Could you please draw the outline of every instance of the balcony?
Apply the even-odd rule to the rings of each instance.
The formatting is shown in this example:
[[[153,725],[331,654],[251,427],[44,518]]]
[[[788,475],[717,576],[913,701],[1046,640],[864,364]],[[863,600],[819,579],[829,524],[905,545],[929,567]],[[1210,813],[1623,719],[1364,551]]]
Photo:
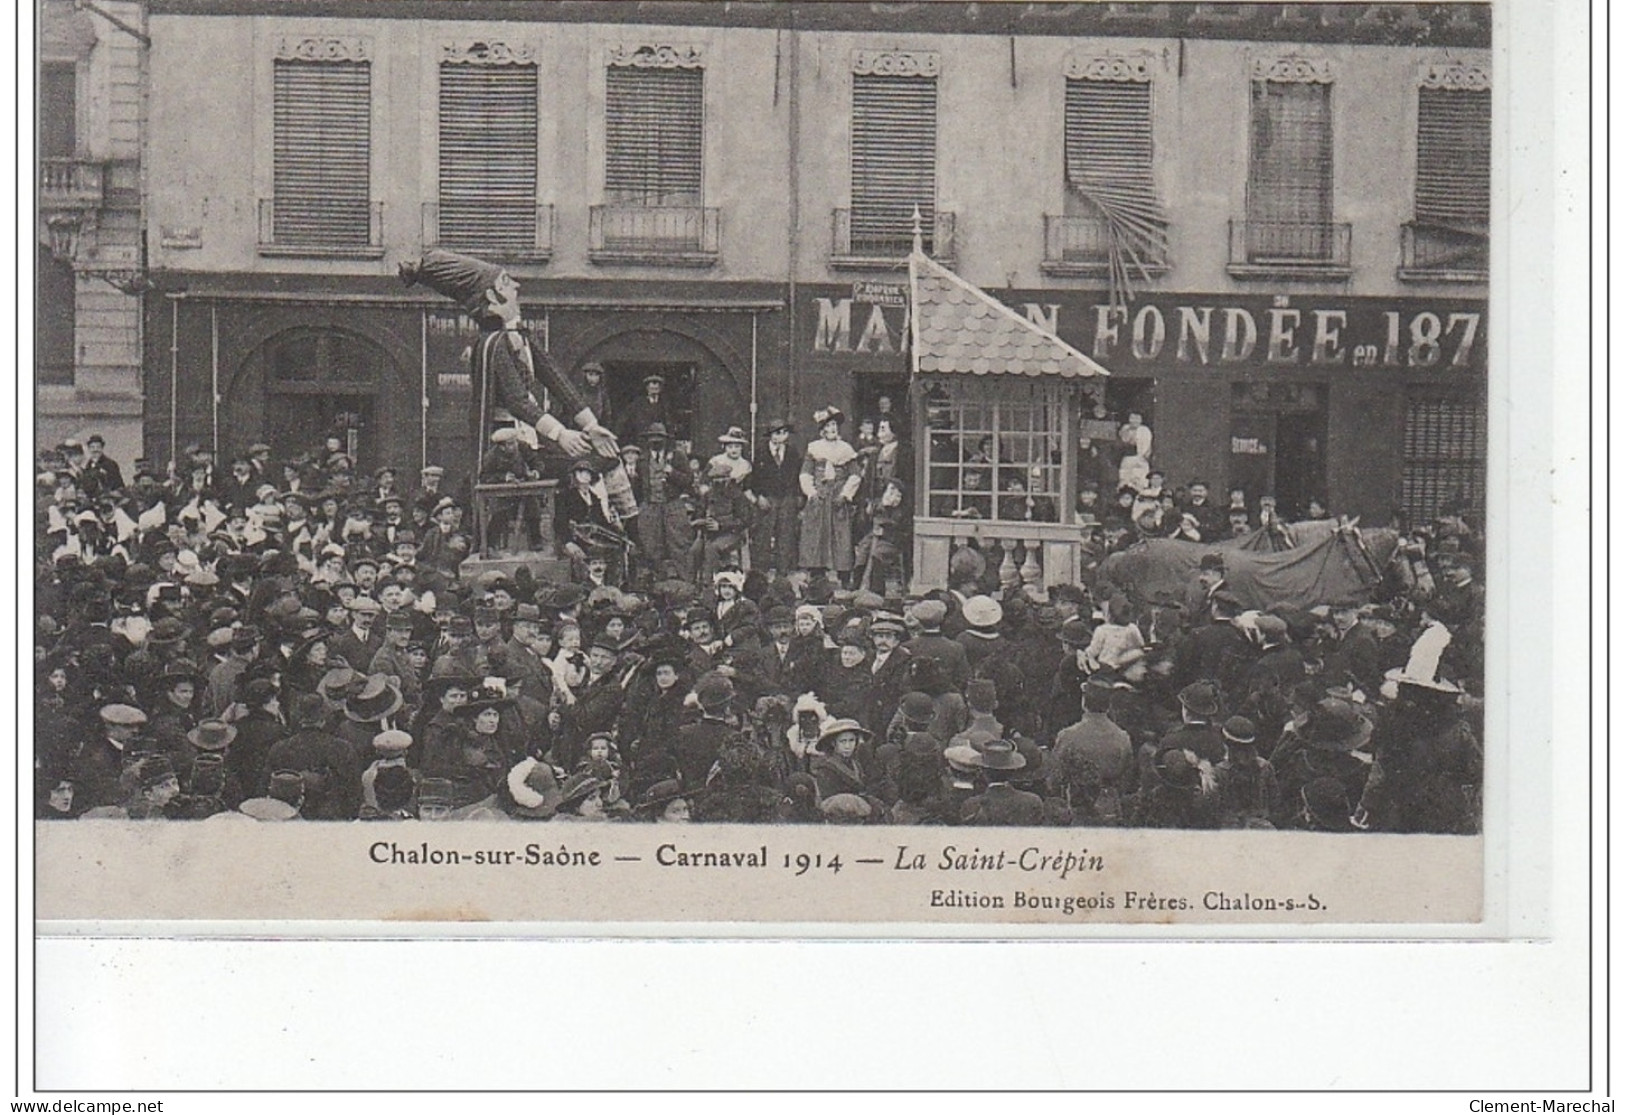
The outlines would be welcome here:
[[[1241,279],[1267,279],[1296,278],[1312,280],[1341,281],[1351,277],[1351,224],[1308,221],[1272,221],[1230,220],[1230,261],[1227,271],[1233,277]]]
[[[1098,216],[1065,216],[1045,215],[1045,255],[1040,267],[1044,274],[1056,276],[1103,276],[1109,273],[1113,238],[1108,221]],[[1150,277],[1165,275],[1169,269],[1165,244],[1142,243],[1132,246],[1138,262],[1124,253],[1124,261],[1132,275]]]
[[[91,210],[100,208],[103,204],[106,182],[106,166],[105,162],[65,158],[46,158],[40,160],[39,201],[41,210],[45,212],[67,210]]]
[[[835,270],[902,270],[913,247],[912,220],[877,220],[872,217],[855,220],[851,209],[835,209],[833,213],[833,239],[830,267]],[[955,261],[955,213],[938,210],[923,223],[922,249],[932,258],[949,266]]]
[[[1402,259],[1397,275],[1402,281],[1483,283],[1488,281],[1489,259],[1489,240],[1487,234],[1433,224],[1412,221],[1401,226]]]
[[[653,206],[600,205],[589,208],[589,261],[600,264],[642,264],[659,266],[704,268],[714,266],[720,257],[720,209],[673,205]]]
[[[493,204],[476,208],[467,205],[447,206],[437,203],[425,203],[422,207],[422,240],[426,248],[443,248],[502,263],[539,264],[550,261],[554,243],[555,211],[552,205]]]
[[[355,259],[376,259],[382,257],[382,202],[341,199],[269,198],[259,200],[258,252],[263,256],[282,257]]]
[[[1057,584],[1077,583],[1080,572],[1081,531],[1076,525],[1009,521],[932,518],[921,516],[914,519],[914,592],[923,593],[948,587],[950,562],[954,550],[973,542],[990,568],[996,570],[1001,587],[1008,593],[1023,590],[1047,600],[1047,591]]]

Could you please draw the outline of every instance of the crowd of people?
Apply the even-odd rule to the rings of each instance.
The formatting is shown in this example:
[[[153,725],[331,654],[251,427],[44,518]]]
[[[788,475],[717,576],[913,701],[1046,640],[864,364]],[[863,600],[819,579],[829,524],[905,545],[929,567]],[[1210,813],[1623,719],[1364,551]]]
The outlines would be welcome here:
[[[1372,595],[1314,610],[1247,610],[1226,590],[1223,554],[1209,554],[1177,609],[1095,591],[1093,572],[1044,592],[1006,583],[963,542],[945,591],[907,596],[885,533],[905,495],[901,478],[868,467],[895,438],[890,422],[868,458],[841,439],[841,416],[830,407],[812,416],[818,439],[796,454],[789,420],[775,421],[752,462],[732,430],[710,462],[672,469],[679,451],[656,418],[617,448],[636,496],[635,560],[621,568],[578,538],[566,489],[556,523],[571,574],[543,580],[526,567],[472,573],[467,491],[446,491],[444,470],[427,467],[409,488],[395,469],[359,475],[341,437],[281,462],[261,443],[225,463],[196,445],[163,472],[138,467],[128,481],[95,437],[41,453],[37,488],[35,761],[37,817],[298,820],[498,819],[1119,826],[1471,833],[1481,823],[1482,534],[1454,513],[1406,534],[1404,569]],[[571,466],[581,515],[603,509],[601,467]],[[1224,508],[1177,512],[1222,533]]]

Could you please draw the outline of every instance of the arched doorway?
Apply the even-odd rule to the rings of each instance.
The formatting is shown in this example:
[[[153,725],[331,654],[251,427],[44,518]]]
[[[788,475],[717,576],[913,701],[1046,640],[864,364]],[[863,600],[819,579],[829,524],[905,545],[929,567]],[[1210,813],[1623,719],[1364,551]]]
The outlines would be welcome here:
[[[402,423],[408,417],[394,387],[396,365],[378,344],[352,331],[303,325],[274,335],[249,355],[226,400],[230,451],[236,452],[255,440],[265,440],[279,460],[319,450],[329,435],[337,436],[362,471],[384,464],[411,463],[417,456],[415,441]]]
[[[673,438],[692,442],[696,452],[709,456],[716,448],[715,438],[730,426],[748,424],[748,404],[733,374],[718,354],[695,339],[674,330],[653,326],[629,329],[594,344],[573,363],[574,368],[593,360],[603,365],[612,408],[612,424],[626,438],[628,431],[621,430],[621,416],[625,416],[632,401],[642,394],[644,377],[657,373],[667,381],[663,395],[671,420]]]

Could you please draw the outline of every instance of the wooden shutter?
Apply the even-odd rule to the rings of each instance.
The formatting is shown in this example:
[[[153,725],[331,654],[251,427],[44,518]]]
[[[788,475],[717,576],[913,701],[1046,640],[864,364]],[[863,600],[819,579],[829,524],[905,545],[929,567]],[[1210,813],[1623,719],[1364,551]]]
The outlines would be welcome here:
[[[41,158],[73,158],[76,154],[77,102],[77,80],[76,67],[71,64],[42,64],[40,71],[39,98],[39,154]]]
[[[1065,122],[1066,172],[1068,183],[1083,185],[1093,183],[1133,191],[1155,198],[1152,181],[1151,90],[1149,83],[1069,79],[1066,84]]]
[[[274,77],[274,238],[277,243],[293,244],[366,246],[370,239],[370,67],[367,63],[276,61]]]
[[[851,251],[859,254],[907,252],[912,244],[912,212],[918,206],[929,249],[935,217],[936,181],[937,86],[935,77],[853,74]]]
[[[1329,83],[1254,81],[1252,86],[1251,143],[1247,201],[1249,221],[1325,227],[1332,220],[1332,144]]]
[[[611,203],[652,206],[700,204],[702,191],[703,113],[703,69],[693,67],[666,69],[613,66],[608,69],[606,91],[606,194]]]
[[[1486,90],[1435,89],[1419,89],[1415,217],[1418,222],[1459,230],[1487,235],[1490,209],[1491,93]]]
[[[1487,440],[1486,414],[1480,401],[1420,392],[1408,400],[1404,442],[1403,506],[1412,523],[1434,518],[1446,505],[1463,500],[1473,507],[1482,507],[1485,499]]]
[[[471,252],[498,255],[531,252],[536,249],[537,137],[537,68],[533,65],[483,65],[446,63],[440,69],[438,235],[439,243]]]

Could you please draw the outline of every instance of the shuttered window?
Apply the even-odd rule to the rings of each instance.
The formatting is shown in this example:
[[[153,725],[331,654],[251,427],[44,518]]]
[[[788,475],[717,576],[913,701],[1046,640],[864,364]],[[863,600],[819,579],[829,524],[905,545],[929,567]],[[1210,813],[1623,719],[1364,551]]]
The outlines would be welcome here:
[[[1431,519],[1448,507],[1463,504],[1472,509],[1482,509],[1486,494],[1487,419],[1481,401],[1416,391],[1408,400],[1404,441],[1403,508],[1413,524]]]
[[[1321,82],[1252,82],[1250,159],[1247,195],[1247,217],[1259,254],[1310,259],[1332,255],[1332,137],[1330,111],[1331,85]]]
[[[537,247],[537,129],[538,101],[537,68],[533,65],[483,65],[446,63],[440,69],[438,235],[439,243],[476,254],[503,255],[534,252]]]
[[[918,206],[926,239],[926,251],[933,250],[929,241],[935,222],[936,180],[937,88],[935,77],[853,74],[853,86],[850,249],[854,254],[894,255],[907,253],[912,246],[913,210]]]
[[[272,234],[276,244],[345,247],[368,245],[371,231],[370,176],[370,65],[364,62],[278,61],[274,73],[274,188]]]
[[[1067,79],[1065,106],[1065,167],[1068,215],[1091,219],[1068,227],[1064,258],[1109,259],[1115,254],[1139,264],[1160,264],[1166,261],[1166,216],[1156,193],[1152,172],[1151,84],[1144,82]]]
[[[1487,90],[1436,89],[1419,89],[1415,215],[1417,223],[1487,235],[1490,205],[1490,166],[1491,144],[1490,115],[1491,93]]]
[[[1152,180],[1151,87],[1149,83],[1069,79],[1066,84],[1065,122],[1066,174],[1068,184],[1088,190],[1105,190],[1155,202]]]
[[[702,195],[703,111],[703,70],[696,67],[667,69],[611,66],[606,75],[606,197],[611,204],[652,206],[700,204]]]

